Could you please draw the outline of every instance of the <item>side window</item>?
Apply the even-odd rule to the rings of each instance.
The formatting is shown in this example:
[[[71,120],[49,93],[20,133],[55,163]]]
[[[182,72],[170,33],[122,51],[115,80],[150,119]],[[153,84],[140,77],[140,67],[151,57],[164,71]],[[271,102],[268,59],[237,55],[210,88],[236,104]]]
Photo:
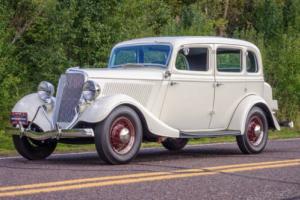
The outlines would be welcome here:
[[[184,48],[179,51],[176,60],[176,68],[180,70],[199,71],[208,71],[208,52],[209,54],[208,48]]]
[[[217,50],[217,70],[220,72],[241,72],[242,70],[242,51],[238,49],[220,48],[218,49]]]
[[[246,66],[247,72],[252,73],[254,73],[258,72],[258,66],[257,59],[255,55],[256,54],[250,51],[247,52],[246,61]]]

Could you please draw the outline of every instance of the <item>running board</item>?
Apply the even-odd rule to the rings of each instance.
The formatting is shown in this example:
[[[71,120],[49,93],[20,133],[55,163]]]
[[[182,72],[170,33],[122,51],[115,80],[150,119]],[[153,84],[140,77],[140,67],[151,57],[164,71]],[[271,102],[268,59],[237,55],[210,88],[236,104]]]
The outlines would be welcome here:
[[[180,138],[201,138],[214,137],[231,136],[236,136],[241,135],[241,133],[240,131],[230,130],[226,130],[224,131],[212,131],[194,132],[180,132]]]

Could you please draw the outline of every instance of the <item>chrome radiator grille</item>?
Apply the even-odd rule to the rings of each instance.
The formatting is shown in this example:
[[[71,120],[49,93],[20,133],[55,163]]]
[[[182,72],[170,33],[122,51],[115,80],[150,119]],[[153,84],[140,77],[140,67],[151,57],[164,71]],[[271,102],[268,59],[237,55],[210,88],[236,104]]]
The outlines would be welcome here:
[[[54,122],[61,123],[71,123],[74,118],[76,114],[76,108],[79,102],[81,95],[84,82],[85,79],[83,74],[79,73],[69,73],[62,75],[59,81],[56,98],[56,109],[54,115]]]

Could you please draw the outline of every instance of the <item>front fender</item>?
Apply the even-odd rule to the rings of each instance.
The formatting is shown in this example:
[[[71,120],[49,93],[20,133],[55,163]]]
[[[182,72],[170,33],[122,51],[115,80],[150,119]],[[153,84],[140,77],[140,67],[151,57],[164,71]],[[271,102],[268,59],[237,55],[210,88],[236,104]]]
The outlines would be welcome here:
[[[49,131],[53,129],[52,125],[46,118],[47,116],[50,120],[52,117],[52,111],[48,112],[44,112],[41,108],[40,110],[39,107],[43,106],[44,102],[39,98],[37,93],[33,93],[25,96],[16,103],[12,110],[12,112],[26,112],[28,116],[28,121],[32,122],[33,118],[34,122],[33,123],[40,127],[43,131]],[[35,119],[34,119],[35,114],[36,115]]]
[[[80,116],[78,120],[79,121],[91,123],[96,123],[100,122],[106,118],[116,107],[123,105],[129,105],[134,107],[140,111],[144,118],[147,124],[148,129],[152,133],[160,136],[171,137],[179,137],[179,130],[173,128],[161,121],[136,100],[129,96],[121,94],[116,94],[118,95],[106,96],[101,98],[96,101],[85,110]]]
[[[244,135],[245,126],[248,114],[250,111],[252,107],[257,106],[263,109],[265,112],[268,119],[269,124],[269,126],[271,122],[275,129],[280,130],[280,128],[279,124],[270,107],[264,99],[256,95],[249,95],[244,98],[239,104],[234,113],[229,124],[228,129],[231,130],[240,130],[242,135],[243,133]]]

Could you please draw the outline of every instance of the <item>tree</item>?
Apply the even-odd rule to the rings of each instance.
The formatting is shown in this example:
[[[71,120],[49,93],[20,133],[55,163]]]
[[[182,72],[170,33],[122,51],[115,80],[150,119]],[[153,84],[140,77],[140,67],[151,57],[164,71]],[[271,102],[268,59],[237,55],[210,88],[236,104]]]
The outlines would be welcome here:
[[[0,0],[0,98],[6,100],[0,102],[0,119],[3,123],[7,117],[10,109],[18,99],[28,93],[35,91],[38,83],[42,80],[48,80],[56,84],[61,73],[71,66],[77,66],[106,67],[111,47],[116,43],[128,39],[151,36],[191,35],[216,35],[239,38],[251,41],[259,47],[263,55],[264,69],[266,80],[273,86],[275,98],[278,99],[280,110],[279,115],[281,119],[295,119],[299,116],[300,104],[300,41],[300,1],[292,0],[146,0],[82,0]]]

